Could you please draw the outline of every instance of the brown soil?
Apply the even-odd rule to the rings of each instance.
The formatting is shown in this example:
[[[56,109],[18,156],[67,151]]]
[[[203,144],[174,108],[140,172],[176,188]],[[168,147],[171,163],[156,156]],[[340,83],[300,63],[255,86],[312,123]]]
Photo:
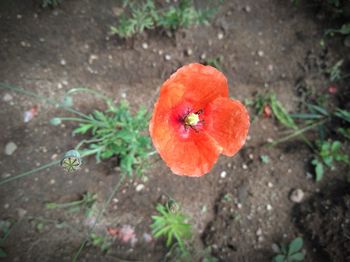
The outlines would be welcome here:
[[[68,0],[56,9],[41,9],[32,1],[2,0],[0,4],[0,81],[20,86],[46,97],[60,100],[65,91],[77,86],[88,86],[118,100],[125,96],[135,110],[141,105],[151,108],[161,83],[180,66],[200,59],[203,54],[208,58],[223,57],[222,68],[229,81],[231,95],[237,99],[253,98],[255,93],[273,92],[290,112],[297,110],[302,93],[308,91],[316,95],[327,92],[327,82],[321,69],[347,56],[343,49],[330,46],[326,55],[319,44],[324,27],[313,11],[302,5],[295,9],[289,1],[267,0],[225,1],[210,26],[204,26],[178,31],[172,39],[157,32],[148,32],[126,43],[108,35],[109,27],[117,22],[113,11],[122,5],[114,0],[93,1],[83,0]],[[280,138],[284,129],[271,119],[255,118],[251,125],[249,138],[244,149],[233,158],[221,157],[210,173],[198,179],[175,176],[157,156],[152,158],[152,165],[146,174],[148,181],[136,179],[124,183],[96,227],[96,232],[103,235],[109,226],[115,227],[127,224],[135,228],[137,240],[135,247],[116,240],[106,254],[91,246],[84,248],[80,261],[160,261],[167,252],[162,240],[147,242],[143,237],[144,233],[150,233],[151,216],[155,214],[155,207],[162,195],[168,195],[175,199],[190,218],[194,228],[194,245],[197,252],[195,260],[202,258],[206,248],[211,246],[212,254],[222,261],[270,261],[273,255],[272,243],[286,243],[298,236],[304,236],[293,223],[292,209],[294,205],[289,199],[290,190],[301,188],[308,198],[336,177],[343,178],[342,172],[329,171],[318,185],[308,176],[310,152],[301,142],[290,142],[274,148],[263,146],[267,140]],[[7,184],[0,189],[0,219],[13,219],[17,221],[3,247],[9,255],[3,261],[70,261],[95,222],[82,214],[46,209],[45,202],[64,202],[68,199],[75,199],[87,191],[97,193],[100,210],[121,176],[113,161],[96,164],[95,158],[85,159],[81,171],[71,175],[65,174],[60,167],[55,167]],[[9,101],[1,101],[0,119],[2,124],[0,140],[1,152],[0,166],[2,179],[50,162],[75,146],[82,138],[70,136],[75,124],[68,123],[55,128],[47,123],[52,117],[65,115],[65,112],[23,95],[0,89],[1,100],[9,93],[13,98]],[[78,96],[74,100],[75,107],[86,113],[104,106],[92,96]],[[313,247],[313,240],[305,237],[306,261],[320,261]],[[39,114],[28,123],[23,123],[23,112],[39,104]],[[12,156],[4,155],[4,147],[11,140],[19,147]],[[266,165],[260,161],[260,155],[267,155],[270,160]],[[337,258],[343,256],[330,247],[327,251]],[[138,193],[135,189],[140,183],[146,187]],[[44,225],[43,230],[37,230],[38,221]],[[185,51],[190,47],[194,53],[188,56]],[[165,60],[164,54],[170,54],[171,60]],[[224,179],[219,175],[224,171],[228,173]],[[144,49],[141,43],[148,43],[148,48]],[[223,39],[218,39],[218,33],[223,33]]]

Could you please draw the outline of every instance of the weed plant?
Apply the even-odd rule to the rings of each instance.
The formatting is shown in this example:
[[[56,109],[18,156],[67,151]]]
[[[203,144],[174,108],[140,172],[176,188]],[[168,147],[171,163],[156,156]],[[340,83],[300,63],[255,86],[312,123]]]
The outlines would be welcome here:
[[[279,254],[277,255],[273,258],[273,262],[294,262],[303,261],[304,259],[304,255],[301,251],[301,250],[303,246],[303,240],[301,237],[297,237],[299,238],[296,238],[288,245],[281,244],[279,250]]]

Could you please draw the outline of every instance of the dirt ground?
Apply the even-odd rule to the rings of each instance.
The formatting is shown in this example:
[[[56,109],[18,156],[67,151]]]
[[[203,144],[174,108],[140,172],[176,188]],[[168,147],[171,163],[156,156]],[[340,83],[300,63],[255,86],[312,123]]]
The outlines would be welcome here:
[[[225,1],[210,25],[180,30],[171,38],[155,32],[148,32],[126,43],[108,35],[109,26],[116,23],[115,10],[122,5],[114,0],[89,1],[85,0],[68,0],[55,9],[41,9],[34,1],[2,0],[0,4],[0,81],[20,86],[46,97],[60,100],[66,90],[78,86],[86,86],[102,92],[118,101],[125,97],[136,111],[140,104],[151,108],[160,85],[177,68],[188,63],[221,56],[223,71],[229,80],[231,95],[238,100],[252,99],[255,93],[274,92],[286,108],[292,112],[298,108],[300,96],[295,84],[302,80],[315,87],[316,94],[326,92],[327,87],[324,76],[314,74],[322,67],[331,65],[350,54],[330,44],[326,55],[319,44],[326,23],[312,10],[303,6],[293,7],[289,1],[267,0]],[[247,143],[242,151],[232,158],[221,157],[210,173],[203,177],[194,179],[172,175],[167,166],[156,155],[152,159],[152,165],[146,174],[149,180],[134,179],[124,183],[96,227],[98,233],[105,234],[108,226],[129,225],[135,229],[137,241],[134,246],[116,240],[105,255],[95,247],[87,246],[78,261],[161,261],[167,252],[162,240],[146,240],[144,233],[150,234],[151,216],[155,214],[155,206],[165,194],[178,201],[194,226],[197,261],[201,259],[206,248],[211,247],[212,255],[223,261],[270,261],[274,255],[273,244],[287,243],[297,236],[304,236],[306,261],[330,261],[318,251],[318,247],[296,224],[293,209],[297,205],[288,199],[292,189],[302,189],[306,199],[323,189],[334,177],[343,178],[342,170],[329,171],[320,183],[316,183],[309,175],[310,152],[302,143],[292,142],[275,147],[265,147],[264,142],[281,137],[282,128],[271,119],[256,118],[252,121]],[[44,208],[46,202],[63,202],[89,191],[97,194],[99,209],[110,194],[120,175],[113,162],[106,161],[96,165],[95,158],[86,158],[80,171],[69,176],[59,167],[54,167],[0,187],[0,218],[17,220],[4,246],[8,256],[1,261],[70,261],[94,223],[93,219],[87,219],[80,213],[72,213]],[[71,137],[74,124],[69,123],[55,128],[49,124],[50,118],[67,114],[27,96],[0,89],[1,107],[0,166],[2,180],[56,159],[79,142],[81,137]],[[93,97],[77,95],[73,104],[85,113],[104,106]],[[28,123],[23,123],[23,113],[38,104],[38,115]],[[12,140],[19,148],[10,156],[4,154],[5,145]],[[264,163],[259,159],[263,154],[269,157],[269,163]],[[135,191],[139,184],[145,185],[141,191]],[[38,231],[38,221],[44,226]],[[194,51],[189,56],[188,49]]]

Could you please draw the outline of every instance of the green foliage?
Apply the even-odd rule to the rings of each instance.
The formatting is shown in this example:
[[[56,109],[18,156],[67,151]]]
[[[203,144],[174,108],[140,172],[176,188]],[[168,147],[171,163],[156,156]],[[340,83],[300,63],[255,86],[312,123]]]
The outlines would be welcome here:
[[[304,259],[304,255],[301,251],[301,250],[303,246],[303,238],[299,237],[293,240],[289,245],[285,245],[283,244],[280,246],[280,250],[279,254],[274,257],[272,261],[275,262],[292,262],[303,261]]]
[[[265,164],[267,164],[271,161],[270,160],[269,156],[265,155],[261,155],[260,158],[261,162]]]
[[[341,68],[343,64],[343,60],[339,60],[338,62],[328,69],[327,68],[326,72],[329,76],[330,81],[334,82],[338,81],[342,79],[342,75]]]
[[[62,3],[63,0],[42,0],[41,6],[44,8],[49,7],[54,8],[58,6],[58,5]]]
[[[86,155],[95,154],[98,163],[103,159],[108,159],[114,156],[118,157],[121,171],[131,176],[134,172],[140,176],[146,165],[149,152],[151,146],[149,137],[144,132],[148,125],[148,115],[146,109],[141,109],[134,115],[131,114],[127,101],[122,101],[118,106],[109,101],[108,103],[109,107],[105,112],[96,111],[84,118],[70,118],[58,117],[51,119],[50,123],[54,125],[60,124],[62,120],[70,120],[80,122],[79,127],[75,128],[72,134],[85,134],[90,133],[92,138],[88,140],[84,140],[76,147],[79,147],[84,144],[88,144],[87,149],[81,150],[81,155]]]
[[[187,223],[187,217],[180,212],[177,204],[173,202],[174,203],[168,203],[165,205],[158,204],[156,209],[159,212],[159,216],[152,216],[153,223],[151,225],[153,237],[157,238],[162,237],[166,237],[166,244],[169,248],[173,244],[175,239],[183,254],[188,252],[185,246],[185,241],[192,238],[191,225]]]
[[[317,145],[318,145],[318,153],[315,157],[311,163],[315,166],[316,181],[320,181],[323,178],[325,166],[333,170],[335,169],[334,163],[335,161],[342,162],[346,163],[346,164],[350,165],[349,156],[342,151],[341,141],[318,141]]]
[[[93,215],[96,199],[97,201],[97,195],[89,192],[86,192],[82,197],[80,200],[70,202],[62,203],[57,203],[51,202],[46,204],[46,208],[49,209],[54,209],[67,208],[72,212],[78,212],[81,210],[83,210],[86,217],[90,217]]]
[[[2,246],[3,246],[13,227],[14,222],[7,220],[0,220],[0,258],[4,258],[7,257],[7,253],[6,252],[3,248]]]
[[[157,8],[153,0],[148,0],[143,3],[138,2],[136,3],[129,1],[124,1],[124,13],[119,17],[117,26],[111,26],[110,31],[112,35],[117,35],[121,38],[129,38],[134,36],[134,35],[143,33],[147,29],[161,28],[175,30],[197,24],[207,24],[209,18],[216,12],[212,9],[204,10],[197,10],[194,8],[192,0],[180,0],[178,4],[169,6],[165,8]]]
[[[216,68],[221,71],[223,71],[222,64],[223,60],[223,56],[221,55],[213,58],[209,58],[205,60],[203,64],[206,65],[208,65]]]
[[[92,246],[99,248],[102,252],[106,252],[111,246],[112,245],[112,241],[109,239],[103,236],[100,236],[94,233],[91,233],[90,236],[90,242]]]
[[[344,24],[338,29],[330,29],[326,31],[326,35],[332,35],[337,34],[346,35],[350,35],[350,23],[346,24]]]

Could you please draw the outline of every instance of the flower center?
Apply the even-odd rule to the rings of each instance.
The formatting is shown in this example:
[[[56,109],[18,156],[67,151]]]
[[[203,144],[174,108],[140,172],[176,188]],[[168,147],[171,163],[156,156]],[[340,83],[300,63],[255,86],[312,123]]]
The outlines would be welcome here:
[[[199,115],[195,113],[191,113],[187,115],[184,120],[185,125],[192,126],[198,125],[196,124],[200,121],[199,119]]]

